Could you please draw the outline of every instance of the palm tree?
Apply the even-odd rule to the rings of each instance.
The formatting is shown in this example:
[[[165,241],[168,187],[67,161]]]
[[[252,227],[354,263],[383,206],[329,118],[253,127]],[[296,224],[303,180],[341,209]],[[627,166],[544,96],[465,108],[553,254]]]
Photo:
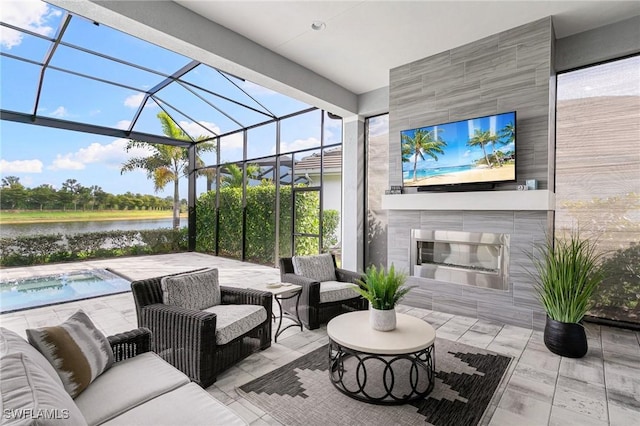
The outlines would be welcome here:
[[[490,143],[494,143],[497,138],[494,134],[494,136],[491,135],[489,130],[483,131],[480,129],[475,129],[474,135],[467,143],[468,146],[472,147],[480,145],[483,151],[486,163],[490,167],[492,167],[492,163],[490,161],[488,157],[485,149],[486,145]]]
[[[499,165],[502,166],[503,160],[504,155],[498,156],[494,146],[497,144],[504,146],[515,141],[515,127],[513,123],[509,123],[500,130],[496,136],[496,140],[492,143],[494,154],[494,158],[497,158]]]
[[[413,181],[417,181],[417,163],[418,159],[425,160],[425,154],[438,161],[437,154],[444,154],[443,147],[447,145],[446,142],[439,137],[438,133],[442,131],[441,129],[433,130],[417,129],[413,137],[406,134],[402,134],[402,152],[403,156],[407,153],[414,156],[413,163],[414,163],[413,172]]]
[[[173,228],[178,229],[180,225],[180,210],[179,181],[180,177],[188,174],[188,152],[186,148],[171,145],[155,144],[130,139],[126,147],[127,152],[132,149],[142,147],[151,150],[150,156],[132,157],[121,166],[121,174],[138,169],[146,170],[148,178],[153,180],[155,193],[161,190],[172,181],[174,185],[173,204]],[[191,141],[189,137],[166,112],[162,111],[157,116],[161,123],[164,134],[173,139]],[[198,145],[198,152],[211,151],[215,149],[213,144],[204,142]],[[200,165],[204,162],[197,157],[196,163]],[[195,140],[203,140],[208,136],[200,136]]]
[[[243,172],[242,168],[235,164],[231,164],[225,167],[226,173],[221,178],[221,187],[226,187],[235,188],[242,187],[244,181],[243,176]],[[260,166],[257,164],[247,164],[246,169],[247,179],[253,178],[257,177],[261,170]]]
[[[499,136],[501,143],[506,144],[513,142],[515,139],[515,127],[513,123],[509,123],[503,127],[499,133]]]

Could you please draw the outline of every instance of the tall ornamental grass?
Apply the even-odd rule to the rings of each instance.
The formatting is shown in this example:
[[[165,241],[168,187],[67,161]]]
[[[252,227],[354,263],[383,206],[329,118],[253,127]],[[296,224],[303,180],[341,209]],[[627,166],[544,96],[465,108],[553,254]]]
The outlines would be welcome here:
[[[364,280],[356,280],[360,287],[355,290],[370,302],[372,307],[379,310],[388,310],[393,309],[398,302],[410,291],[412,287],[405,287],[406,275],[402,273],[396,273],[392,264],[387,274],[381,265],[379,269],[373,265],[369,267],[364,275]]]
[[[533,274],[537,294],[549,317],[554,320],[567,323],[576,323],[580,322],[591,306],[591,298],[595,290],[604,278],[604,272],[601,266],[602,254],[598,252],[596,240],[582,239],[577,231],[572,231],[569,235],[563,238],[547,238],[546,242],[536,248],[536,254],[532,258],[537,274]]]

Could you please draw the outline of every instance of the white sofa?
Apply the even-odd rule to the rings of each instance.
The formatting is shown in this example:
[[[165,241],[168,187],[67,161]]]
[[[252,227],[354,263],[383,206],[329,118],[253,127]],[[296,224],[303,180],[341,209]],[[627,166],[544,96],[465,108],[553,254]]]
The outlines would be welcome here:
[[[150,331],[144,328],[108,337],[114,353],[115,364],[99,376],[81,393],[73,400],[66,392],[58,375],[47,359],[24,339],[10,330],[0,327],[0,386],[2,402],[2,424],[15,425],[194,425],[246,425],[245,421],[195,383],[191,383],[187,376],[150,351]]]

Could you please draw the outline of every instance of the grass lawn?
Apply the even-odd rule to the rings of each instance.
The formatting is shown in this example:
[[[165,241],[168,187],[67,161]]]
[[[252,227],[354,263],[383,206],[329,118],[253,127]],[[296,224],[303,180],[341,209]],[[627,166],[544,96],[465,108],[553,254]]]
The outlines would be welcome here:
[[[0,223],[4,224],[25,223],[56,222],[70,222],[91,221],[114,220],[141,219],[170,219],[172,216],[172,210],[149,211],[127,210],[106,210],[84,211],[64,211],[16,210],[11,211],[3,210],[0,213]],[[186,213],[182,213],[180,217],[186,217]]]

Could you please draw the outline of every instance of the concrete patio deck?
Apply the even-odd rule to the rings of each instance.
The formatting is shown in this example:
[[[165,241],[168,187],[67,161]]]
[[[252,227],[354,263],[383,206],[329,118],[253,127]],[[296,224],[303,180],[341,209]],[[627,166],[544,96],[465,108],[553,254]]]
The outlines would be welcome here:
[[[515,359],[510,368],[511,375],[503,395],[490,409],[494,414],[488,425],[637,425],[640,418],[640,332],[588,324],[589,354],[581,359],[561,358],[549,352],[544,346],[541,332],[439,312],[400,306],[400,311],[422,318],[436,328],[439,337],[513,356]],[[121,258],[29,267],[2,269],[0,273],[3,280],[24,277],[37,276],[91,268],[108,268],[132,280],[152,277],[209,266],[219,268],[221,285],[252,287],[258,284],[279,281],[278,269],[197,253],[177,254]],[[289,328],[268,350],[254,354],[223,373],[207,391],[234,410],[252,425],[280,425],[276,420],[238,394],[236,388],[327,343],[326,326],[314,331]],[[134,302],[130,293],[115,295],[0,315],[0,325],[25,336],[24,329],[58,324],[78,309],[83,309],[107,336],[137,327]]]

